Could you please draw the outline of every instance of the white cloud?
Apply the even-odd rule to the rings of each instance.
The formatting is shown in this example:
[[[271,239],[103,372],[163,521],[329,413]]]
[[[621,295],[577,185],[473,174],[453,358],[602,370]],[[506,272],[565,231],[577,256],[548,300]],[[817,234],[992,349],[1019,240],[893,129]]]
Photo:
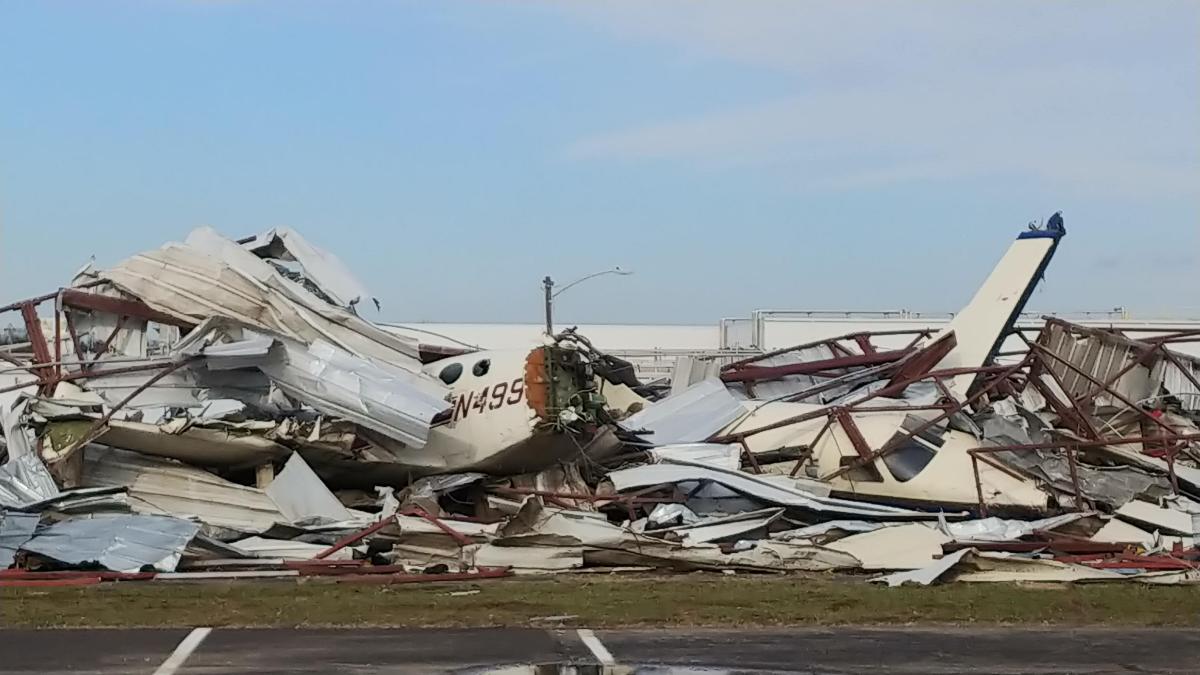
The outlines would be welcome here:
[[[705,67],[692,59],[728,60],[785,73],[778,98],[725,109],[694,112],[580,139],[567,148],[567,155],[580,160],[683,161],[713,169],[769,164],[788,168],[811,186],[842,187],[999,174],[1029,176],[1058,188],[1115,191],[1131,195],[1200,194],[1200,126],[1195,123],[1200,86],[1200,48],[1187,32],[1200,16],[1200,5],[1159,3],[1148,6],[1119,3],[761,2],[603,3],[570,6],[577,15],[622,37],[666,44],[678,49],[701,77]]]

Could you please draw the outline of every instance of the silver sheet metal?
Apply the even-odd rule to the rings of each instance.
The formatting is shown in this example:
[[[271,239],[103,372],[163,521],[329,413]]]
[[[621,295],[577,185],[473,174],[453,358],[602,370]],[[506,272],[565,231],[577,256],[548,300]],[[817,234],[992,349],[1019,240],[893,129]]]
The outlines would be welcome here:
[[[119,515],[62,521],[47,528],[26,543],[21,549],[70,565],[96,563],[109,570],[123,572],[137,572],[148,566],[162,572],[174,571],[187,545],[201,528],[198,523],[165,516],[141,515]]]
[[[413,373],[359,357],[323,342],[318,342],[307,348],[290,341],[283,343],[286,348],[286,358],[270,360],[260,368],[286,394],[327,414],[334,415],[403,442],[413,448],[425,446],[434,417],[450,407],[445,398],[448,389],[422,374]]]
[[[341,260],[332,254],[313,245],[296,232],[288,228],[275,228],[242,243],[243,247],[261,258],[296,262],[301,266],[303,276],[335,304],[344,307],[351,307],[363,300],[371,298],[369,291],[354,276]]]
[[[937,519],[941,514],[923,512],[830,497],[822,497],[741,471],[722,469],[712,466],[677,463],[662,463],[639,466],[610,472],[608,476],[618,492],[668,483],[677,484],[691,484],[714,483],[763,503],[856,519],[893,520],[924,520]],[[944,514],[959,517],[965,514]]]
[[[668,397],[649,406],[620,423],[628,431],[637,432],[646,431],[645,438],[656,445],[702,442],[746,413],[743,406],[727,389],[719,379],[712,378],[693,385],[679,394]]]
[[[26,507],[55,498],[61,493],[46,467],[35,454],[30,453],[11,457],[4,466],[0,466],[0,506],[15,507]]]
[[[40,519],[40,515],[0,510],[0,569],[6,569],[11,566],[18,550],[32,537]]]

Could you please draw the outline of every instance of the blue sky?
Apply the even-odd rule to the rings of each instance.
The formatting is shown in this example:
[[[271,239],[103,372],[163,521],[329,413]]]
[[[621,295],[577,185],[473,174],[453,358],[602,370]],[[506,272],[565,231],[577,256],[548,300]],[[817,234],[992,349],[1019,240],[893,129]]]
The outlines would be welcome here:
[[[56,288],[92,255],[101,266],[208,225],[235,236],[286,224],[342,256],[384,303],[381,319],[534,322],[540,317],[540,280],[546,273],[564,281],[617,264],[636,272],[582,284],[559,299],[561,321],[707,323],[760,308],[954,309],[964,303],[1023,224],[1063,209],[1069,233],[1032,307],[1067,311],[1127,306],[1139,314],[1200,313],[1200,92],[1200,3],[1194,2],[490,2],[0,1],[0,288],[6,301]]]

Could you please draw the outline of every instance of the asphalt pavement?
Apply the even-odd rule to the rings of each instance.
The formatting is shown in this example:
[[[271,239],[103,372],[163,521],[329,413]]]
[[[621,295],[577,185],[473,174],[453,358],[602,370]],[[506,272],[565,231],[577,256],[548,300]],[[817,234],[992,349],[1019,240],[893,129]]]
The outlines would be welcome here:
[[[0,630],[0,674],[66,673],[167,675],[311,673],[392,674],[455,673],[521,675],[551,675],[557,673],[633,673],[657,675],[688,673],[803,673],[815,675],[935,675],[944,673],[1089,675],[1200,672],[1200,632],[1174,629],[872,628],[733,630],[686,629],[652,630],[434,629],[150,629]]]

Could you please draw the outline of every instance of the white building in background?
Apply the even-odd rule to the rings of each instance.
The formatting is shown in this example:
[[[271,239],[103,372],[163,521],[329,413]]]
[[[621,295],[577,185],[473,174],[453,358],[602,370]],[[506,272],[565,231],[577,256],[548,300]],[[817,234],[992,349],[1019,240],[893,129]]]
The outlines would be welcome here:
[[[748,318],[723,319],[714,325],[574,324],[599,349],[634,362],[643,380],[668,375],[679,356],[721,356],[733,358],[860,332],[939,330],[948,324],[953,313],[925,313],[906,310],[877,311],[757,310]],[[542,343],[543,324],[411,323],[382,324],[387,328],[434,345],[502,349],[526,349]],[[1200,319],[1137,319],[1122,308],[1102,312],[1027,313],[1017,325],[1023,327],[1035,327],[1041,324],[1040,316],[1048,314],[1093,327],[1143,328],[1149,331],[1171,328],[1200,329]],[[877,345],[898,348],[906,347],[913,335],[880,336],[873,340]],[[1200,356],[1200,344],[1177,344],[1178,351]],[[1002,349],[1013,352],[1024,347],[1019,338],[1011,338]]]

